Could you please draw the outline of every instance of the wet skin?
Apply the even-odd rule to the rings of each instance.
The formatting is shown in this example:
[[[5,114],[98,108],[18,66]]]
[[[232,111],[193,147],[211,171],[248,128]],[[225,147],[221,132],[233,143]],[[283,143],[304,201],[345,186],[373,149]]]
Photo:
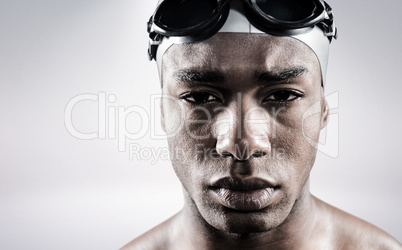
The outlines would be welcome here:
[[[169,148],[172,154],[172,165],[183,187],[184,207],[178,214],[126,245],[123,249],[400,249],[400,244],[387,234],[374,226],[329,205],[312,196],[309,190],[309,176],[317,153],[316,146],[320,131],[327,123],[329,110],[321,83],[321,74],[318,60],[309,47],[297,40],[287,37],[276,37],[264,34],[218,33],[208,40],[191,44],[174,45],[168,49],[163,58],[162,80],[164,97],[161,103],[162,117],[162,126],[168,136]]]
[[[168,135],[175,135],[168,139],[170,150],[178,153],[172,160],[172,164],[184,188],[190,207],[214,228],[234,233],[246,233],[267,231],[280,225],[289,216],[305,204],[304,198],[309,191],[305,188],[316,154],[315,143],[318,139],[320,130],[325,126],[328,109],[324,98],[319,65],[314,53],[304,44],[292,38],[282,38],[261,34],[227,34],[221,33],[202,43],[172,46],[164,56],[163,71],[163,94],[170,96],[162,102],[163,126]],[[254,195],[235,191],[260,190],[262,195]],[[227,182],[226,186],[216,181]]]

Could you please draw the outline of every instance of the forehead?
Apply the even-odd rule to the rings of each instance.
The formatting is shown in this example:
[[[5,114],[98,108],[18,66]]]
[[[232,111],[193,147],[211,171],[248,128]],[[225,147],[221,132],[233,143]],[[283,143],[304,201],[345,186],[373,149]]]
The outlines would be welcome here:
[[[289,37],[279,37],[266,34],[226,33],[218,33],[205,41],[186,44],[174,44],[165,53],[163,59],[163,70],[164,74],[179,68],[207,69],[218,69],[222,71],[239,68],[243,69],[248,68],[255,70],[278,70],[296,66],[302,66],[307,68],[312,71],[316,70],[320,71],[318,60],[315,54],[309,47],[299,40]]]

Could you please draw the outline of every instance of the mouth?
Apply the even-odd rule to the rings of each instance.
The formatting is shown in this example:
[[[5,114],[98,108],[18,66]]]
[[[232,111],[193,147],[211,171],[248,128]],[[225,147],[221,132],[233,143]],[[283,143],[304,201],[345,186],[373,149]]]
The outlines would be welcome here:
[[[220,179],[211,186],[210,189],[219,203],[225,207],[236,210],[243,211],[257,211],[269,206],[278,187],[274,185],[267,181],[256,178],[242,179],[236,178],[227,177]]]

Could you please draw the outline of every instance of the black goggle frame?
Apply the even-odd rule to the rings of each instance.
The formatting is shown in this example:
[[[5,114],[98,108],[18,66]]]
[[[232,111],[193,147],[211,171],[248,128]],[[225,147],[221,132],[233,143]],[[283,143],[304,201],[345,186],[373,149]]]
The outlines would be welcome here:
[[[180,20],[172,25],[167,23],[165,18],[175,18],[174,13],[169,13],[172,8],[186,1],[180,0],[165,0],[159,5],[148,23],[148,30],[150,41],[148,52],[150,60],[155,59],[158,46],[162,41],[164,37],[181,37],[190,42],[204,40],[217,33],[226,21],[229,14],[231,0],[215,0],[215,5],[210,13],[195,23],[186,27],[187,22]],[[276,18],[265,11],[260,7],[257,0],[242,0],[245,14],[250,23],[258,29],[269,34],[281,36],[290,36],[305,33],[317,26],[321,29],[331,42],[333,38],[337,39],[337,30],[334,24],[332,10],[330,6],[322,0],[311,0],[312,8],[307,16],[298,20],[283,20]],[[201,2],[206,0],[197,0]]]

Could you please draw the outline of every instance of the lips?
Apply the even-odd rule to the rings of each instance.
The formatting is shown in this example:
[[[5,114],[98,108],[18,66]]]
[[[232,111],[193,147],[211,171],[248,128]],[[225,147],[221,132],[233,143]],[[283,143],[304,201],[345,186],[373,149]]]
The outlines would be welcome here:
[[[275,186],[267,181],[256,178],[242,179],[236,178],[226,177],[221,179],[220,179],[211,186],[211,189],[218,201],[220,203],[224,206],[235,210],[246,211],[253,211],[260,210],[268,206],[272,199],[275,192]]]

